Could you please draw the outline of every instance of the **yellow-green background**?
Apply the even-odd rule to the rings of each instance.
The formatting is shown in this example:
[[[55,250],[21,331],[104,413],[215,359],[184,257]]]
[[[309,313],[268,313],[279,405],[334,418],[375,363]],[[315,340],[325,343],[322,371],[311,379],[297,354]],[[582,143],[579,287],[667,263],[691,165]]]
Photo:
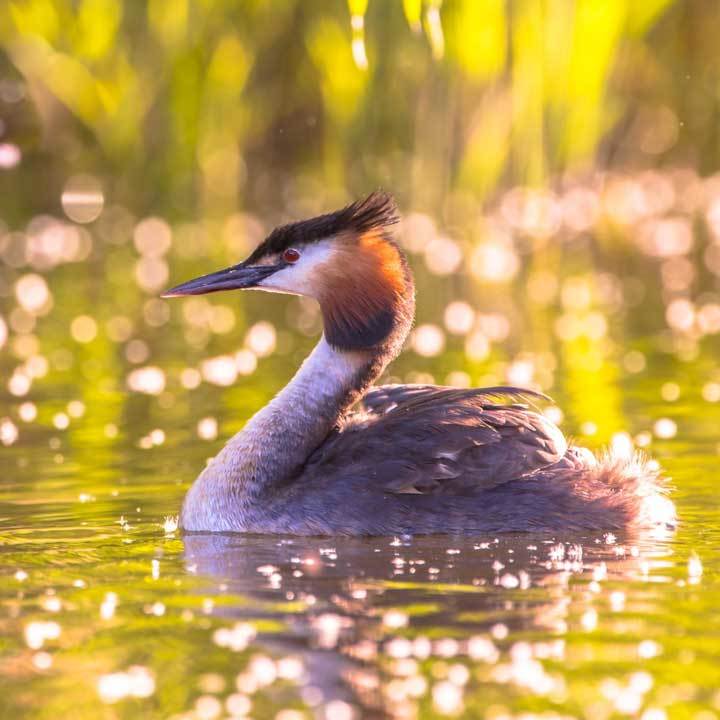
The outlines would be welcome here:
[[[6,0],[0,9],[0,380],[0,718],[137,718],[198,717],[198,696],[227,697],[252,653],[301,656],[309,674],[299,683],[280,681],[253,693],[252,718],[294,720],[283,708],[321,716],[334,692],[359,716],[443,717],[431,690],[459,663],[471,671],[461,693],[466,717],[687,718],[713,720],[720,716],[719,552],[717,477],[720,377],[717,361],[720,306],[720,123],[720,6],[711,0],[456,0],[436,1]],[[165,303],[156,297],[164,286],[236,262],[277,223],[336,208],[380,186],[394,193],[407,220],[399,232],[418,280],[418,330],[388,377],[407,381],[531,385],[553,396],[564,431],[590,446],[641,444],[667,468],[682,522],[676,536],[664,539],[566,538],[584,545],[583,563],[560,561],[544,540],[505,538],[487,548],[460,539],[297,542],[272,538],[237,539],[198,550],[162,528],[205,459],[288,379],[320,332],[316,308],[295,298],[250,295]],[[463,638],[492,636],[500,655],[490,664],[442,642],[412,668],[395,664],[390,637]],[[134,665],[147,667],[157,683],[152,697],[105,704],[96,690],[101,677]],[[562,654],[537,660],[556,683],[550,695],[512,679],[501,667],[516,664],[530,643],[561,642]],[[236,655],[213,642],[212,632],[240,617],[260,633],[248,651]],[[53,666],[45,669],[23,634],[31,622],[50,619],[62,625],[61,636],[45,644]],[[317,617],[345,617],[341,650],[316,646]],[[255,369],[226,386],[213,382],[216,359]],[[396,679],[425,677],[426,691],[401,701]],[[164,386],[151,395],[132,372],[147,368]],[[109,591],[119,595],[114,619],[103,620],[98,609]],[[522,568],[531,574],[529,589],[497,581]],[[218,421],[218,438],[201,439],[197,423],[205,417]],[[338,674],[322,700],[301,689]],[[620,689],[648,682],[635,710]],[[409,617],[400,630],[381,620],[391,607]],[[91,220],[78,214],[76,189],[88,192]],[[293,578],[299,559],[315,559],[315,570]],[[33,307],[28,288],[49,293],[42,307]],[[279,567],[279,587],[256,568]],[[469,321],[455,331],[449,306]]]

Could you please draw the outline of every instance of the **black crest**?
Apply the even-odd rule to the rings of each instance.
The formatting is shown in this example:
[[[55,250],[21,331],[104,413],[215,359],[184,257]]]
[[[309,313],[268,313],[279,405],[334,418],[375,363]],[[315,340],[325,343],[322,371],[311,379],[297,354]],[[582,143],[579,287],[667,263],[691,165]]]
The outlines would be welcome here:
[[[393,197],[383,191],[375,191],[366,198],[351,204],[338,211],[276,228],[255,250],[247,260],[250,265],[267,255],[280,253],[290,247],[313,242],[345,232],[363,233],[369,230],[390,226],[399,222],[399,214]]]

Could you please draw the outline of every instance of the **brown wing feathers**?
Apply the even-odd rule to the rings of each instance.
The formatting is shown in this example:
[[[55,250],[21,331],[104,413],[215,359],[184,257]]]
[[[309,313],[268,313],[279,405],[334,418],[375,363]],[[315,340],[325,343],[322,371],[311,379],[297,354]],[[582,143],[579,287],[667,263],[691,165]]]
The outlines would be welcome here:
[[[512,400],[534,393],[513,388],[495,388],[475,390],[410,385],[373,388],[363,401],[370,413],[358,418],[357,433],[351,418],[343,431],[328,439],[320,454],[313,459],[318,473],[342,461],[351,473],[354,463],[362,464],[369,483],[380,485],[385,492],[436,494],[474,494],[529,474],[562,458],[567,446],[561,434],[540,415],[518,404],[502,405],[486,402],[490,398],[497,399],[506,397]]]

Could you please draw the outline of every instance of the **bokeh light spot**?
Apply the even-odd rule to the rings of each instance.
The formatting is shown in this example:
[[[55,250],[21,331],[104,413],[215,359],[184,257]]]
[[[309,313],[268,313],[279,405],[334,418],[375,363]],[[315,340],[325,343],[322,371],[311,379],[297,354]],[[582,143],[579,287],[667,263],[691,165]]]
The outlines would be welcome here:
[[[89,223],[99,218],[104,206],[104,197],[102,187],[98,179],[89,175],[77,175],[68,179],[64,187],[61,197],[61,201],[64,212],[70,220],[83,224]]]

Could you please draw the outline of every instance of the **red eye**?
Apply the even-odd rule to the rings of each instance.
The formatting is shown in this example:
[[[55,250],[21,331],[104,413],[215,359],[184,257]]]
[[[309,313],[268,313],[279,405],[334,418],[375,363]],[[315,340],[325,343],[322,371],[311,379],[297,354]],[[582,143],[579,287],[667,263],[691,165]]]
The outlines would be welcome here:
[[[293,248],[287,248],[283,253],[283,260],[289,263],[296,263],[300,259],[300,255],[299,251]]]

